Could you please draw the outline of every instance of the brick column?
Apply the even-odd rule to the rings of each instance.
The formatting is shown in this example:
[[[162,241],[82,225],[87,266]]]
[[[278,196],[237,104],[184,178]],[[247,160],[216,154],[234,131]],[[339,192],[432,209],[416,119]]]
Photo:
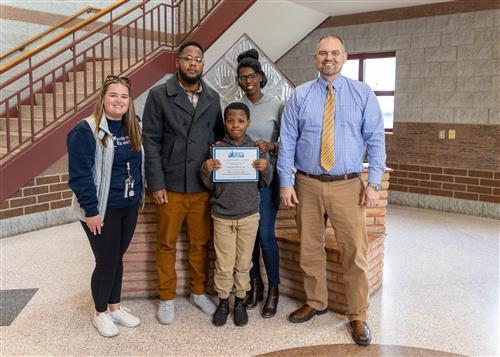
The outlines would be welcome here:
[[[144,210],[140,213],[137,228],[132,242],[124,258],[124,270],[123,293],[125,297],[137,296],[146,297],[156,297],[157,275],[155,261],[156,235],[156,214],[152,201],[148,200]],[[280,290],[284,295],[303,299],[302,274],[298,264],[299,258],[299,239],[295,221],[295,209],[281,207],[279,211],[276,226],[276,234],[281,255],[280,268],[281,283]],[[387,190],[389,186],[389,175],[392,170],[388,169],[383,176],[381,197],[376,207],[367,209],[367,227],[370,243],[369,247],[370,293],[375,291],[382,285],[385,230],[385,223],[387,200]],[[337,248],[333,229],[330,225],[327,230],[327,274],[329,293],[329,307],[333,310],[343,313],[346,308],[346,303],[339,252]],[[177,259],[176,268],[178,280],[177,285],[177,294],[182,295],[189,294],[189,273],[187,257],[187,240],[183,228],[177,243]],[[209,276],[208,291],[213,294],[213,274],[215,253],[210,242],[209,253]],[[365,171],[361,177],[365,183],[369,174]],[[265,276],[265,270],[262,265],[262,271]]]

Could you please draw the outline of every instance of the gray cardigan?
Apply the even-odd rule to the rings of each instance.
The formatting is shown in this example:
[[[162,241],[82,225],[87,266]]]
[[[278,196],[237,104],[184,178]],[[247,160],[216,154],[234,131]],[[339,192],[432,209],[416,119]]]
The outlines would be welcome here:
[[[199,169],[204,161],[208,159],[210,145],[223,137],[224,132],[219,95],[204,82],[202,82],[203,88],[195,110],[178,80],[177,75],[173,75],[163,84],[152,88],[148,95],[143,114],[143,142],[146,160],[146,178],[149,191],[153,192],[163,189],[176,192],[202,192],[206,190],[201,180]]]
[[[272,166],[268,164],[264,172],[259,172],[259,182],[213,182],[213,174],[206,171],[202,167],[200,170],[203,182],[212,191],[211,204],[211,211],[214,216],[225,219],[235,220],[244,218],[259,212],[260,196],[259,189],[262,189],[272,181]],[[226,136],[221,142],[217,143],[216,147],[234,147],[236,146],[230,138]],[[256,147],[255,142],[247,135],[239,147]],[[267,155],[263,158],[268,159]]]
[[[108,199],[114,155],[114,146],[110,141],[112,135],[108,127],[105,114],[102,115],[99,127],[100,131],[96,132],[96,124],[94,116],[84,119],[89,125],[96,141],[95,158],[93,172],[94,183],[96,190],[98,202],[98,210],[102,223],[104,221]],[[72,200],[72,211],[76,218],[83,221],[85,220],[85,213],[78,203],[77,197],[73,193]],[[142,147],[141,152],[142,157],[141,162],[142,180],[144,189],[145,178],[144,151]],[[107,146],[102,146],[101,139],[106,134]],[[143,206],[145,201],[145,191],[143,188],[141,200]]]

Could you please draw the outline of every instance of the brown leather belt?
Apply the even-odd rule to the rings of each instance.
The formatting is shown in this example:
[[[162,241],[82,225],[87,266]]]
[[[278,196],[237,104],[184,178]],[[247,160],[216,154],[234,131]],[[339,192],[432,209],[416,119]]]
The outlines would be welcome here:
[[[300,170],[297,170],[297,173],[320,181],[321,182],[330,182],[335,181],[346,180],[356,178],[360,176],[360,173],[350,173],[342,175],[332,175],[324,174],[316,175],[310,174]]]

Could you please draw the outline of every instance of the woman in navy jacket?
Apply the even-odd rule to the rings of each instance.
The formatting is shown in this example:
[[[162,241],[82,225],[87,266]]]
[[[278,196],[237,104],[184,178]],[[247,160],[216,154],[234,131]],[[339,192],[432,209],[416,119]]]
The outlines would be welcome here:
[[[128,327],[137,327],[141,321],[120,305],[123,265],[122,258],[130,243],[136,226],[139,205],[144,193],[143,155],[140,125],[136,117],[131,96],[130,82],[126,77],[108,76],[103,85],[92,116],[78,123],[69,133],[67,139],[69,175],[68,183],[73,192],[73,207],[81,221],[82,226],[88,238],[96,262],[91,281],[91,288],[96,312],[93,318],[93,325],[102,336],[109,337],[116,336],[119,332],[115,323]]]

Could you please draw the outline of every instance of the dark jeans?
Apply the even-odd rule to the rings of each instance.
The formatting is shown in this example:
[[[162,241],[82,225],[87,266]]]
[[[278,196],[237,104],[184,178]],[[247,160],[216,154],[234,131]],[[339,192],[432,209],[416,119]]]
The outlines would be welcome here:
[[[253,266],[250,271],[250,279],[260,278],[260,251],[262,250],[263,258],[269,285],[277,285],[280,283],[279,270],[279,251],[275,235],[275,225],[277,213],[280,203],[279,188],[279,178],[275,169],[273,180],[271,184],[263,189],[260,193],[260,218],[258,231],[252,257]]]
[[[135,229],[137,221],[139,203],[132,206],[124,208],[107,208],[104,223],[102,227],[100,235],[93,235],[83,220],[81,223],[90,243],[95,259],[96,265],[91,278],[91,289],[96,311],[101,313],[106,311],[108,304],[115,304],[120,302],[123,271],[123,264],[122,259],[132,239]]]

